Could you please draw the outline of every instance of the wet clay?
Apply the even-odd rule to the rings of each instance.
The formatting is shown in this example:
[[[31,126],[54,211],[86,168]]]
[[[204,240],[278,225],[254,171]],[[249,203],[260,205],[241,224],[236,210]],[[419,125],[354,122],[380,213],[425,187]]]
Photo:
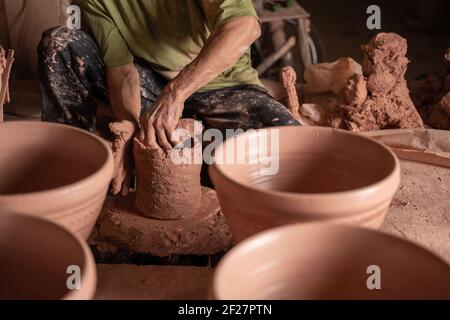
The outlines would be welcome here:
[[[174,154],[166,154],[158,145],[148,146],[136,138],[134,142],[134,154],[137,180],[135,193],[131,193],[124,197],[116,197],[107,200],[94,232],[91,236],[90,241],[100,252],[115,252],[119,249],[134,252],[150,254],[156,256],[165,257],[173,255],[208,255],[229,249],[233,243],[231,233],[223,215],[215,191],[208,188],[202,188],[200,183],[201,155],[195,154],[199,151],[197,137],[203,129],[201,124],[191,119],[182,119],[176,128],[185,130],[177,140],[181,143],[173,149]],[[179,157],[184,154],[191,157],[190,161],[181,162]]]
[[[379,33],[371,39],[367,45],[361,46],[365,56],[362,66],[365,79],[360,76],[349,78],[344,91],[344,104],[338,105],[338,109],[341,113],[342,121],[337,123],[339,127],[355,131],[368,131],[382,129],[409,128],[423,128],[423,123],[411,100],[405,79],[405,75],[409,61],[406,56],[407,50],[407,43],[405,39],[394,33]]]
[[[296,89],[296,84],[297,76],[295,70],[291,66],[287,66],[282,69],[280,73],[280,77],[281,83],[286,92],[288,109],[294,117],[294,118],[298,120],[300,119],[299,110],[299,101]]]
[[[443,74],[438,74],[430,73],[408,83],[413,101],[427,125],[437,129],[441,129],[450,130],[450,47],[444,57],[445,69]]]
[[[231,232],[221,212],[215,191],[204,187],[201,192],[202,198],[202,206],[195,214],[176,220],[163,220],[146,217],[140,214],[135,207],[135,194],[131,193],[126,197],[107,200],[99,219],[96,230],[92,235],[90,243],[96,245],[99,251],[106,252],[114,252],[118,248],[133,252],[146,253],[156,256],[163,257],[174,255],[209,255],[229,249],[233,244]]]
[[[333,62],[327,63],[321,63],[313,65],[306,69],[304,76],[306,83],[306,89],[308,94],[313,94],[330,91],[337,95],[343,90],[349,77],[355,74],[362,74],[362,68],[360,64],[348,57],[343,57]]]
[[[201,199],[202,195],[200,182],[201,162],[199,164],[189,163],[180,164],[174,163],[171,153],[167,154],[160,149],[145,145],[136,138],[134,141],[134,154],[136,169],[136,207],[143,215],[157,219],[170,220],[183,218],[194,214],[198,212],[201,206]],[[191,119],[182,119],[177,127],[189,130],[191,137],[195,136],[191,133],[199,131],[194,129],[196,122]],[[191,142],[191,145],[186,145],[187,151],[191,153],[193,160],[194,154],[193,142],[188,139],[187,142]],[[182,150],[174,151],[181,154]]]
[[[353,131],[368,131],[384,129],[411,128],[423,128],[424,124],[409,95],[405,75],[409,61],[406,56],[407,50],[407,40],[394,33],[379,33],[372,38],[367,45],[363,45],[364,60],[361,66],[349,58],[342,58],[333,63],[316,65],[305,71],[306,89],[306,103],[322,107],[327,111],[316,123]]]

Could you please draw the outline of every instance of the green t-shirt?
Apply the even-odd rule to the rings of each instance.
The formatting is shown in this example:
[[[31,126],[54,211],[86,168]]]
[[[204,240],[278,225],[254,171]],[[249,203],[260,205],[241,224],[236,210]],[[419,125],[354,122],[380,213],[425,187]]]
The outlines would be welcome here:
[[[131,63],[137,57],[145,60],[150,63],[155,70],[169,80],[177,76],[181,70],[197,56],[214,28],[228,21],[245,16],[257,16],[251,0],[79,0],[83,13],[83,17],[101,50],[105,64],[109,67],[115,67]],[[205,91],[244,84],[252,84],[261,85],[256,70],[251,67],[251,57],[249,48],[238,62],[199,91]]]

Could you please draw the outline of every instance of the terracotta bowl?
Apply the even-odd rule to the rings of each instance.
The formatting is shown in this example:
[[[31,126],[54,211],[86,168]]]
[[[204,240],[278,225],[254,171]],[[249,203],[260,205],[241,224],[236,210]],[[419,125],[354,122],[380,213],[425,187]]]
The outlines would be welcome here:
[[[347,132],[318,127],[280,127],[249,132],[230,139],[216,149],[215,158],[225,160],[210,167],[210,175],[217,191],[221,206],[236,240],[240,241],[253,234],[269,228],[296,222],[329,221],[358,225],[375,228],[381,225],[400,182],[400,172],[399,161],[393,153],[382,145],[368,138]],[[245,149],[245,155],[238,164],[232,164],[228,159],[233,159],[231,150]],[[268,175],[270,166],[269,158],[278,154],[279,169],[276,174]],[[255,141],[265,141],[266,138],[270,143],[255,145]],[[267,162],[259,161],[257,155]],[[275,141],[279,141],[279,148],[276,147]],[[277,163],[274,157],[271,163]],[[263,167],[268,171],[262,172]]]
[[[217,267],[213,282],[213,298],[221,300],[234,300],[321,299],[325,300],[350,299],[450,299],[450,266],[438,257],[426,250],[408,241],[373,230],[345,225],[322,223],[308,223],[279,227],[256,235],[239,244],[226,255]],[[379,271],[374,272],[371,266],[379,266]],[[378,273],[380,282],[375,279]]]
[[[85,238],[90,234],[104,202],[114,169],[112,152],[105,142],[93,135],[80,129],[60,124],[36,122],[9,122],[0,125],[0,208],[6,211],[12,212],[33,214],[53,220],[65,226]]]
[[[92,299],[95,293],[96,285],[96,272],[95,263],[91,252],[83,239],[61,226],[43,218],[14,213],[0,213],[0,300],[21,300],[25,299],[40,300],[57,300],[61,299],[74,300]],[[80,283],[82,287],[78,290],[68,290],[67,280],[74,273],[67,274],[68,266],[79,266],[81,273]],[[70,278],[69,283],[73,283]]]

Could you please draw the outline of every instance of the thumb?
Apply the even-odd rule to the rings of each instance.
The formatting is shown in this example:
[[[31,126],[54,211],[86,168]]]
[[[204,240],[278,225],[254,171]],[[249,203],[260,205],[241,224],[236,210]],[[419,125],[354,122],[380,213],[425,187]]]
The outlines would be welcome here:
[[[117,136],[119,136],[122,132],[120,124],[121,123],[115,122],[114,123],[110,123],[109,126],[110,131]]]

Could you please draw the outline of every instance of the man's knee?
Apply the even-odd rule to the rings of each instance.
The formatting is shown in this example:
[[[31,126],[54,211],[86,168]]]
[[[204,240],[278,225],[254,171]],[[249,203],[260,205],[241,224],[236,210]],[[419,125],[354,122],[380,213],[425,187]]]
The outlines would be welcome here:
[[[70,29],[64,26],[60,26],[58,27],[54,27],[50,29],[45,31],[42,35],[40,42],[38,46],[38,54],[40,58],[51,56],[60,52],[63,51],[70,46],[74,46],[81,45],[88,43],[93,43],[93,41],[89,35],[82,30],[74,29]]]
[[[253,118],[254,123],[251,124],[256,128],[266,127],[283,126],[295,126],[300,124],[294,117],[288,109],[288,108],[267,93],[257,92],[254,101],[257,105],[255,116]]]

